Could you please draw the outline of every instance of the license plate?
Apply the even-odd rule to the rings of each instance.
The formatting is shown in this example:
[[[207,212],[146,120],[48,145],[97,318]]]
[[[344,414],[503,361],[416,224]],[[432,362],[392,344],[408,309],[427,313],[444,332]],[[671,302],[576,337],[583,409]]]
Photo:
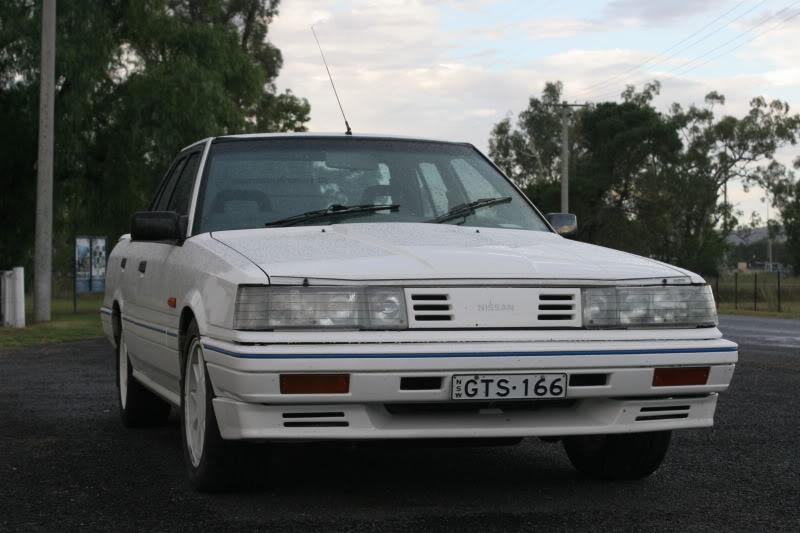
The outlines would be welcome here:
[[[518,374],[460,375],[453,376],[451,391],[451,400],[494,400],[562,398],[566,397],[566,374],[554,374]]]

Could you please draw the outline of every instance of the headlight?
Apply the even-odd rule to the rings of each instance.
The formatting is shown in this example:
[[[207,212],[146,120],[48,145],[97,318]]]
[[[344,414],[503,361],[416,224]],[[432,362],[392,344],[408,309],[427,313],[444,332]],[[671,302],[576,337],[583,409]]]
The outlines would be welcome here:
[[[237,295],[234,319],[234,330],[263,330],[297,328],[388,329],[404,329],[407,325],[404,293],[401,288],[374,287],[296,287],[274,286],[240,286]]]
[[[621,287],[613,288],[582,289],[583,307],[583,325],[588,328],[629,327],[704,327],[717,325],[717,314],[710,286],[686,286]]]

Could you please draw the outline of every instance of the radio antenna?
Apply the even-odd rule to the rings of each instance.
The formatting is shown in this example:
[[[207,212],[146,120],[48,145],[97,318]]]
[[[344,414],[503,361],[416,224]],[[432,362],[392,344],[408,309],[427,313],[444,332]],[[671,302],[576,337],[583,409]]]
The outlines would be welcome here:
[[[313,25],[311,25],[311,29],[314,37],[317,44],[326,70],[334,93],[336,99],[346,127],[345,135],[352,135],[352,131],[348,122],[342,105],[335,86],[334,81],[329,68],[321,46]]]

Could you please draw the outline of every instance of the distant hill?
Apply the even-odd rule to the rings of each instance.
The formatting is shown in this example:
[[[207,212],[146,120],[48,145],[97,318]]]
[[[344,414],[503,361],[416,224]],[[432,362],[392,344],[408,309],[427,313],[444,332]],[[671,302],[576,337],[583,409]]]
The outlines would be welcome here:
[[[730,244],[736,246],[744,244],[753,244],[759,242],[768,238],[768,231],[766,227],[759,227],[745,232],[743,231],[737,231],[728,236],[726,240]],[[785,235],[781,234],[776,237],[775,242],[785,242]]]

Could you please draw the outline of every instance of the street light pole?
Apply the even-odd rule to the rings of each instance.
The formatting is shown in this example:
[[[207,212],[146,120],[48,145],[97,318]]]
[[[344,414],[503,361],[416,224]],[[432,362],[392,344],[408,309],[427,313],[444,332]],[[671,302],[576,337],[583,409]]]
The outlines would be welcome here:
[[[34,266],[34,320],[39,321],[49,321],[51,317],[52,263],[53,162],[54,124],[55,33],[56,0],[43,0],[42,11],[40,94],[38,147]]]

